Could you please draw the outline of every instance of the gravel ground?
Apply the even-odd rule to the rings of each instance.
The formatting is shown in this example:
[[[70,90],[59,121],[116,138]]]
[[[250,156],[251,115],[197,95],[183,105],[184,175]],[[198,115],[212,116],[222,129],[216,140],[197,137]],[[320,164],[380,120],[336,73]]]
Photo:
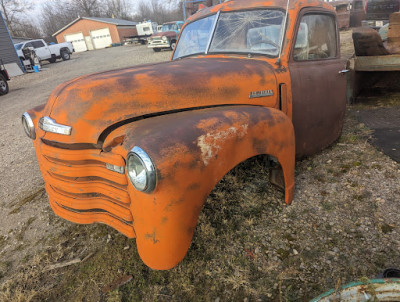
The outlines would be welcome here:
[[[0,155],[1,177],[0,232],[0,275],[3,279],[0,300],[39,301],[141,301],[168,300],[249,301],[304,301],[338,285],[365,277],[372,278],[385,268],[400,265],[400,227],[398,202],[400,194],[400,165],[378,151],[368,142],[371,132],[348,111],[343,134],[338,142],[315,156],[297,162],[295,198],[291,206],[283,206],[283,194],[268,183],[268,172],[261,158],[244,163],[227,175],[210,195],[203,212],[189,253],[178,267],[166,272],[153,271],[144,266],[137,254],[134,241],[103,225],[76,225],[62,220],[54,215],[48,205],[32,144],[25,136],[20,125],[20,115],[26,109],[43,103],[57,84],[82,74],[126,66],[128,61],[133,64],[167,60],[171,52],[154,53],[143,47],[126,46],[74,55],[71,61],[45,65],[48,70],[35,74],[26,75],[12,80],[10,94],[0,98],[2,120],[5,126],[1,128],[2,139]],[[134,276],[130,283],[111,291],[106,288],[121,276]],[[47,270],[50,264],[86,258],[83,262],[61,269]],[[346,52],[350,53],[351,46],[346,39]]]

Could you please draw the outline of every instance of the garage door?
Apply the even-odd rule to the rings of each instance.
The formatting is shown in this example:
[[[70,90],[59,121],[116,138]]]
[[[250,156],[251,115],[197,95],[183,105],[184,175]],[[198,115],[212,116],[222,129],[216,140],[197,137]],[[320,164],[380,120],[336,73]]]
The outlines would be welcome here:
[[[87,48],[84,37],[82,33],[77,33],[75,34],[65,35],[65,39],[67,42],[71,42],[74,48],[75,52],[82,52],[87,50]]]
[[[95,49],[101,49],[110,46],[112,43],[111,34],[110,36],[109,28],[103,28],[105,29],[95,30],[91,31],[91,35]]]

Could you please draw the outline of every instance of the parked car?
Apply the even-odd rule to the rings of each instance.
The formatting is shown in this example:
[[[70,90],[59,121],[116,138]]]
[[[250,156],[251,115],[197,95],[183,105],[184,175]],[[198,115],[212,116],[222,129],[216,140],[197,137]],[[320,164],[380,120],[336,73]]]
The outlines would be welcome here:
[[[389,23],[389,15],[395,12],[399,12],[400,0],[366,0],[366,20],[362,22],[363,26],[368,26],[377,29],[381,28],[385,24]]]
[[[242,162],[255,156],[264,155],[277,173],[281,172],[286,203],[291,204],[294,195],[295,158],[311,155],[325,148],[338,139],[343,125],[346,101],[346,71],[340,56],[340,45],[336,14],[331,4],[316,0],[290,1],[288,15],[286,1],[243,0],[226,2],[203,10],[190,17],[183,28],[170,62],[155,63],[94,74],[65,82],[53,91],[46,104],[24,112],[22,119],[26,134],[32,139],[52,209],[63,218],[78,223],[106,223],[130,238],[136,238],[137,249],[142,260],[153,269],[171,269],[183,259],[189,248],[200,213],[209,193],[225,174]]]
[[[4,95],[8,93],[9,92],[9,88],[8,83],[7,83],[10,79],[9,75],[4,65],[2,60],[0,58],[0,95]]]
[[[70,59],[70,55],[74,52],[74,49],[71,42],[67,42],[56,44],[49,45],[42,39],[35,40],[31,40],[15,44],[15,48],[17,53],[21,60],[26,60],[25,59],[22,49],[29,47],[33,47],[40,61],[47,60],[51,63],[55,63],[57,59],[68,60]]]
[[[162,26],[161,32],[158,32],[152,35],[148,40],[148,47],[153,49],[153,51],[158,52],[162,50],[167,48],[172,50],[174,49],[181,29],[184,23],[183,21],[175,21],[173,22],[164,23]]]

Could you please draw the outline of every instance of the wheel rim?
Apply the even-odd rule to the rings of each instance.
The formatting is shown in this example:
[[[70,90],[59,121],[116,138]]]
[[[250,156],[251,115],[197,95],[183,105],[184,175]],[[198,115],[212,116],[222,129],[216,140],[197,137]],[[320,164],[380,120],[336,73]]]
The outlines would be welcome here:
[[[68,53],[64,52],[63,53],[63,57],[64,59],[68,59],[68,55],[69,57]]]
[[[7,87],[6,82],[4,80],[0,80],[0,88],[2,91],[6,91]]]

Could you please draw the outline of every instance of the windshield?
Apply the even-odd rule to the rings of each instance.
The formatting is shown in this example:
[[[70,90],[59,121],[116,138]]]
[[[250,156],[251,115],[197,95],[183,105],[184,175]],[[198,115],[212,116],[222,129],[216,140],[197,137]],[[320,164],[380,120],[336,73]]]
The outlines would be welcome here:
[[[22,48],[23,44],[24,43],[18,43],[20,44],[16,44],[14,45],[16,50],[20,50]]]
[[[282,30],[282,25],[284,18],[284,12],[279,10],[264,9],[266,10],[257,10],[234,12],[220,13],[209,48],[207,53],[259,53],[274,57],[278,56],[280,49],[280,45]],[[185,27],[175,51],[173,59],[196,54],[206,53],[217,15],[212,15],[189,24]]]
[[[163,24],[162,27],[162,32],[173,31],[174,31],[178,30],[178,26],[174,23],[170,23],[168,24]]]

